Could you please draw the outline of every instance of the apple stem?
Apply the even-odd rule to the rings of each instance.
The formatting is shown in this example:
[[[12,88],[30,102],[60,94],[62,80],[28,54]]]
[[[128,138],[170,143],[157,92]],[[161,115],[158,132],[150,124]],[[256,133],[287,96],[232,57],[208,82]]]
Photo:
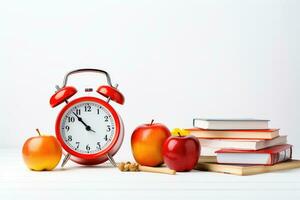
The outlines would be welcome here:
[[[40,137],[41,135],[41,134],[38,128],[36,130],[39,135]]]
[[[152,125],[154,121],[154,119],[152,119],[150,125]]]
[[[176,133],[179,135],[180,138],[181,136],[180,132]]]

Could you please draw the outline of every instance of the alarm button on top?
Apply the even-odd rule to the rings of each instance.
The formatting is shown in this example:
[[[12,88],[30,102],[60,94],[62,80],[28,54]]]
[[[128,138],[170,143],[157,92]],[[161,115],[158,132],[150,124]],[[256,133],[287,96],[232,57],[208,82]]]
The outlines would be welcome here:
[[[120,92],[115,88],[110,86],[104,85],[105,86],[100,86],[97,90],[97,92],[107,98],[109,98],[114,101],[118,103],[123,105],[125,100],[125,99],[122,93]]]
[[[50,99],[50,103],[51,107],[55,107],[65,101],[70,98],[77,93],[77,89],[74,87],[70,86],[66,86],[66,87],[59,89]]]

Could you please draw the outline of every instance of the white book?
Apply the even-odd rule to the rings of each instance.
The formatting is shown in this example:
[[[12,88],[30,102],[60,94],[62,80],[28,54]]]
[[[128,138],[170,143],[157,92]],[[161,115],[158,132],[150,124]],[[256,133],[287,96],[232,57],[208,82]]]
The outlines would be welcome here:
[[[201,147],[205,147],[223,149],[229,149],[227,148],[234,149],[253,150],[258,150],[277,145],[286,144],[287,142],[287,136],[278,136],[278,137],[268,140],[257,140],[237,139],[207,139],[199,138],[199,141],[201,145]]]
[[[268,124],[269,120],[257,119],[218,119],[198,118],[194,118],[193,121],[193,126],[196,128],[208,129],[219,130],[250,130],[269,129],[269,128]]]
[[[200,157],[203,156],[216,156],[217,154],[215,152],[221,149],[219,148],[212,147],[202,146],[201,144]]]

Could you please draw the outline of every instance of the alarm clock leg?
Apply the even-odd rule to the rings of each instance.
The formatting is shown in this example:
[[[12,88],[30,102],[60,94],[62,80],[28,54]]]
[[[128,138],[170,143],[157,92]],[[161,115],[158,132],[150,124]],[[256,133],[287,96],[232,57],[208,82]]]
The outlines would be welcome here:
[[[61,167],[64,167],[66,163],[67,163],[71,156],[70,154],[66,154],[62,162]]]
[[[117,167],[117,165],[113,158],[113,157],[108,154],[106,154],[107,157],[111,164],[115,167]]]

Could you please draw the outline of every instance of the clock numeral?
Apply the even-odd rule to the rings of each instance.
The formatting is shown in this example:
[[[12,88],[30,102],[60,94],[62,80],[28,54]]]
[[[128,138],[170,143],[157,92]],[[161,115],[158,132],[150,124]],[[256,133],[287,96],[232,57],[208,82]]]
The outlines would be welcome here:
[[[107,127],[106,131],[109,132],[111,131],[111,126],[109,125],[107,125]]]
[[[68,135],[67,141],[72,141],[72,135]]]
[[[97,142],[97,149],[101,150],[101,146],[100,142]]]
[[[80,142],[76,142],[76,146],[77,145],[75,149],[76,150],[79,148]]]
[[[108,136],[106,135],[105,134],[104,140],[107,141],[108,140]]]
[[[83,108],[85,108],[85,112],[91,112],[91,106],[89,105],[87,105]]]
[[[75,113],[78,115],[81,115],[81,110],[80,109],[76,109]]]
[[[108,118],[110,118],[108,116],[104,116],[105,122],[108,122]]]
[[[70,128],[67,124],[67,126],[65,126],[65,128],[68,132],[70,129]]]
[[[90,150],[90,146],[88,145],[86,145],[86,150],[89,151]]]
[[[100,113],[100,109],[98,107],[97,112],[98,116]]]
[[[71,122],[75,122],[75,118],[73,116],[71,117],[67,116],[69,117],[67,117],[68,119],[69,124]]]

